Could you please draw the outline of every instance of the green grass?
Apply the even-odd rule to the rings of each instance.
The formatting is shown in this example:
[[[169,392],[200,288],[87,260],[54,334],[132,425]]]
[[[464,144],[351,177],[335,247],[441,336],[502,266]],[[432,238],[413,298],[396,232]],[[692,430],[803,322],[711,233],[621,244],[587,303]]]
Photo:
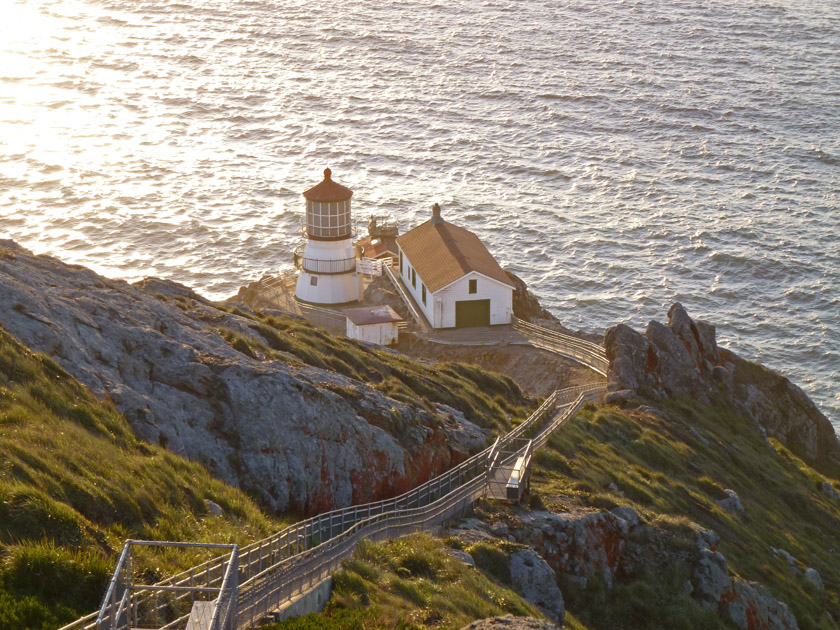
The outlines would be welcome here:
[[[364,542],[359,545],[353,558],[345,562],[342,570],[334,576],[333,597],[324,614],[315,614],[267,627],[274,630],[302,630],[391,629],[416,630],[430,628],[445,630],[456,630],[477,619],[509,614],[542,617],[538,611],[515,593],[482,571],[472,569],[444,552],[444,542],[427,535],[415,536],[382,544]]]
[[[823,480],[838,483],[805,464],[775,440],[773,452],[751,421],[722,399],[707,406],[682,397],[655,402],[668,419],[634,410],[587,407],[551,439],[546,448],[536,454],[532,489],[549,508],[562,509],[555,497],[572,497],[578,504],[605,509],[618,505],[634,506],[645,521],[668,533],[673,544],[692,548],[691,521],[716,531],[721,537],[719,548],[736,575],[765,584],[774,595],[790,606],[803,630],[833,627],[826,614],[840,621],[840,538],[840,505],[818,489]],[[581,621],[596,627],[653,628],[635,620],[635,612],[622,608],[626,596],[655,604],[673,600],[661,580],[647,581],[646,588],[632,584],[620,585],[600,601],[590,593],[570,598],[569,608]],[[805,565],[818,569],[826,586],[822,594],[771,552],[771,547],[784,548]],[[745,509],[745,514],[730,514],[717,505],[725,489],[735,489]],[[660,616],[658,626],[704,628],[707,621],[700,616],[695,625],[681,626]]]
[[[374,349],[357,341],[327,333],[295,317],[283,315],[267,316],[259,312],[250,315],[235,307],[229,312],[251,320],[248,333],[222,328],[216,330],[233,348],[249,357],[261,360],[280,360],[293,365],[306,365],[335,371],[350,378],[364,382],[396,400],[435,413],[434,403],[445,404],[460,411],[472,422],[500,433],[508,430],[513,419],[527,416],[530,403],[514,380],[507,376],[487,371],[473,365],[451,362],[430,364],[414,360],[392,352]]]
[[[255,504],[241,492],[211,477],[206,470],[158,447],[137,441],[123,417],[111,405],[97,400],[53,360],[30,352],[0,329],[0,630],[55,628],[97,608],[125,538],[247,543],[283,527],[281,522],[263,515]],[[199,553],[153,555],[148,551],[138,555],[138,568],[151,578],[162,577],[203,559]],[[225,516],[215,518],[208,513],[207,499],[221,505]]]

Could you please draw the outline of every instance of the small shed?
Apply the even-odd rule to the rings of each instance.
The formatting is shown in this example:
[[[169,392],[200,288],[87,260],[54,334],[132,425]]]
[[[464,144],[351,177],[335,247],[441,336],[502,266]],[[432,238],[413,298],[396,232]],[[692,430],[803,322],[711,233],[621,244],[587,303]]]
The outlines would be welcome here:
[[[346,336],[350,338],[383,346],[396,344],[398,340],[398,325],[405,320],[391,307],[383,304],[383,306],[362,307],[345,309],[344,313],[346,317]]]

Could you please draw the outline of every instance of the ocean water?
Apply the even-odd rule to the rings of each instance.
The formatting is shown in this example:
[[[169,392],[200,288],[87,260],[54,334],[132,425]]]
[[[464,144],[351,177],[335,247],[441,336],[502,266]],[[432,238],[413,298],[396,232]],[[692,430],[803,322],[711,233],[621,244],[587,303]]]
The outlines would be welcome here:
[[[29,247],[128,281],[155,274],[185,283],[214,298],[224,298],[263,273],[290,266],[303,206],[300,192],[319,181],[323,167],[331,166],[336,180],[353,188],[355,217],[392,212],[405,229],[429,217],[431,203],[441,202],[445,217],[478,232],[503,265],[520,275],[568,326],[600,331],[620,321],[642,328],[649,319],[664,320],[669,304],[679,299],[693,316],[716,323],[721,344],[783,372],[806,390],[840,428],[840,17],[836,0],[688,0],[310,1],[0,0],[0,233]]]

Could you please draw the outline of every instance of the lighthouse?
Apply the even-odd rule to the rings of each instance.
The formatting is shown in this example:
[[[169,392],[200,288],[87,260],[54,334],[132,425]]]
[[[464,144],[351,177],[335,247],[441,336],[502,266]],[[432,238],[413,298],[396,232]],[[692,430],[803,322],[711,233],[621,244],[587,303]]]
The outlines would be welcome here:
[[[300,271],[295,293],[297,299],[314,304],[341,304],[359,300],[355,250],[352,245],[351,216],[351,198],[354,192],[332,180],[331,170],[326,168],[323,181],[303,193],[306,203],[305,231],[307,239],[303,255],[298,261]]]

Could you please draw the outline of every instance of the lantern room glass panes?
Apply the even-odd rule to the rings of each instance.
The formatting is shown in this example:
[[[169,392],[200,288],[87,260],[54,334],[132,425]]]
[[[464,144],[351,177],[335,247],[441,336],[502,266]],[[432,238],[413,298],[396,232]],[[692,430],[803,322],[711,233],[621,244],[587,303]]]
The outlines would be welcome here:
[[[335,202],[326,202],[308,201],[306,215],[308,235],[315,238],[351,238],[351,221],[350,200]]]

